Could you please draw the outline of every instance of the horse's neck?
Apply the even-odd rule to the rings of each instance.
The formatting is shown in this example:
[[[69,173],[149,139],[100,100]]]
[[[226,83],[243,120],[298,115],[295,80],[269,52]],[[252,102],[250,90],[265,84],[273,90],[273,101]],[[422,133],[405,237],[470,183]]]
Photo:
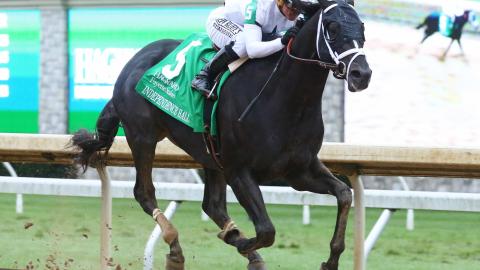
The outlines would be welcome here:
[[[269,116],[267,117],[272,123],[268,125],[275,125],[275,130],[283,130],[288,133],[289,132],[305,128],[318,127],[322,126],[322,97],[328,71],[312,64],[301,63],[291,59],[285,59],[280,67],[279,65],[278,75],[272,94],[266,104],[266,112]]]
[[[466,23],[468,23],[469,19],[468,13],[466,14],[461,15],[463,16],[458,16],[457,19],[456,23],[458,24],[460,28],[463,28]]]
[[[278,93],[286,100],[290,103],[295,102],[306,103],[311,104],[321,100],[329,71],[314,64],[299,62],[297,60],[289,59],[281,66],[279,81],[278,79],[279,88],[284,92]]]
[[[329,70],[322,68],[317,64],[304,62],[290,58],[285,52],[284,59],[279,67],[278,86],[278,98],[289,104],[294,104],[297,106],[289,106],[293,110],[301,110],[305,107],[318,106],[319,111],[321,108],[321,101]],[[291,52],[294,56],[305,59],[318,59],[316,45],[316,24],[312,23],[304,26],[306,31],[301,31],[293,43]]]

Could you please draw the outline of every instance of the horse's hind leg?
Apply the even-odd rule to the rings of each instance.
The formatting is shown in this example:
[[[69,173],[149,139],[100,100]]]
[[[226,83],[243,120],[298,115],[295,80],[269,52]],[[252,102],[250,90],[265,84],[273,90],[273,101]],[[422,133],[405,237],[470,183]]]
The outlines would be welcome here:
[[[333,236],[330,243],[330,255],[328,260],[326,263],[322,263],[321,270],[338,270],[338,262],[341,254],[345,248],[345,234],[347,223],[348,215],[352,200],[352,193],[349,187],[343,182],[338,179],[319,161],[315,161],[310,167],[310,170],[300,175],[295,175],[287,179],[294,189],[302,191],[308,191],[321,194],[333,194],[337,199],[337,204],[338,208],[336,224]]]
[[[455,40],[453,39],[452,39],[447,48],[443,54],[439,59],[439,60],[444,61],[448,52],[450,49],[452,45]]]
[[[162,232],[162,237],[166,243],[170,245],[170,252],[167,256],[166,265],[166,270],[184,270],[184,258],[178,238],[178,233],[174,226],[170,223],[164,215],[158,208],[155,193],[155,188],[152,181],[152,167],[157,139],[154,135],[156,133],[152,130],[151,135],[145,136],[138,135],[134,136],[128,136],[132,133],[125,127],[128,143],[132,151],[136,169],[136,181],[134,189],[134,195],[136,199],[147,214],[152,216],[156,222],[160,225]]]
[[[226,183],[222,173],[214,170],[205,168],[205,188],[202,206],[203,209],[222,231],[219,233],[218,237],[228,244],[235,246],[234,243],[242,239],[246,239],[228,215],[226,204]],[[249,261],[248,270],[266,270],[265,264],[261,256],[255,251],[253,251],[245,255]]]

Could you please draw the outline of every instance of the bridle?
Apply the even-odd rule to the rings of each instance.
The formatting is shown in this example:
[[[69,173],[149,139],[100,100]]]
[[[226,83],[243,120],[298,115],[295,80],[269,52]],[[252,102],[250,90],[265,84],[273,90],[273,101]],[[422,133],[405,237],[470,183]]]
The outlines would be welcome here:
[[[365,55],[363,48],[360,48],[355,40],[353,42],[355,47],[344,52],[340,54],[336,53],[331,47],[327,39],[328,31],[326,34],[326,29],[323,24],[323,14],[334,8],[338,6],[338,4],[333,4],[322,10],[320,15],[317,28],[316,49],[317,51],[318,59],[312,59],[297,57],[291,54],[291,47],[293,42],[293,38],[289,40],[286,50],[288,56],[293,59],[301,62],[311,64],[315,64],[320,66],[326,69],[330,69],[333,73],[336,78],[348,80],[348,75],[351,64],[358,56]],[[318,46],[320,38],[324,38],[323,39],[329,51],[331,58],[335,63],[326,62],[321,60],[321,58]],[[347,66],[341,59],[353,54]]]
[[[338,70],[338,65],[336,64],[320,61],[321,60],[312,59],[297,57],[291,54],[291,47],[293,43],[294,39],[295,38],[291,38],[288,43],[286,51],[287,55],[291,58],[300,62],[302,62],[310,64],[316,64],[326,69],[329,69],[335,72],[336,71]]]

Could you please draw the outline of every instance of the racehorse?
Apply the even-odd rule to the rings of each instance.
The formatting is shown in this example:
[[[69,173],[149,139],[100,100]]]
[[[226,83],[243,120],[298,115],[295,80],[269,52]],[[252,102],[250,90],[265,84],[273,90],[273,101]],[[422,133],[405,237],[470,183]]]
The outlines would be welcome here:
[[[466,23],[470,23],[477,28],[479,23],[476,20],[476,15],[474,11],[470,10],[465,10],[461,16],[457,16],[453,19],[447,14],[437,12],[433,12],[426,17],[423,22],[416,27],[417,30],[425,26],[424,36],[420,43],[422,44],[426,39],[432,35],[437,32],[441,32],[445,36],[451,39],[450,43],[440,59],[444,59],[454,41],[457,41],[463,56],[464,52],[460,41],[463,31],[463,29]],[[445,25],[441,23],[442,19]]]
[[[121,123],[131,150],[137,172],[133,195],[146,213],[152,216],[162,229],[162,237],[171,249],[166,260],[166,270],[184,269],[184,258],[178,237],[178,232],[158,208],[151,175],[156,143],[166,137],[185,151],[204,167],[205,175],[205,186],[202,208],[219,227],[221,231],[218,236],[225,242],[237,248],[238,252],[249,260],[248,270],[266,270],[266,264],[256,250],[274,244],[275,229],[266,211],[259,184],[274,180],[282,179],[289,183],[294,189],[322,194],[331,194],[337,198],[338,212],[335,229],[330,245],[330,255],[327,261],[321,264],[322,270],[337,270],[339,258],[345,247],[345,232],[349,210],[352,200],[352,192],[348,186],[333,175],[317,157],[323,141],[324,129],[322,117],[322,95],[330,69],[338,79],[343,79],[351,92],[360,91],[368,87],[372,72],[363,53],[364,37],[364,27],[353,7],[353,2],[320,0],[316,2],[294,1],[295,5],[308,18],[294,40],[290,41],[288,49],[265,58],[249,60],[230,76],[223,86],[217,114],[221,168],[207,152],[201,133],[193,133],[190,128],[172,118],[139,95],[135,90],[136,84],[147,70],[169,54],[180,42],[175,40],[162,40],[151,43],[139,51],[126,65],[120,74],[114,88],[113,97],[104,107],[97,121],[95,134],[81,129],[72,138],[72,145],[79,148],[78,161],[86,170],[92,158],[100,156],[105,158]],[[226,187],[228,183],[231,187],[238,200],[254,224],[256,236],[252,238],[245,237],[229,216],[226,207]],[[259,97],[245,118],[239,121],[240,115],[255,97]]]

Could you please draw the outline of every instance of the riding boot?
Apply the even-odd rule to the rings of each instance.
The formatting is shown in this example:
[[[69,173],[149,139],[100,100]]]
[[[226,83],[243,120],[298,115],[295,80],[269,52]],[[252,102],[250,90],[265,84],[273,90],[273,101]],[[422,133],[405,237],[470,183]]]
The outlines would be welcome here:
[[[214,100],[216,100],[217,97],[215,93],[211,92],[215,78],[222,72],[226,70],[229,64],[238,59],[240,57],[232,50],[233,43],[227,45],[216,53],[216,54],[203,68],[195,77],[192,82],[191,87],[196,90],[200,92],[205,96]]]

